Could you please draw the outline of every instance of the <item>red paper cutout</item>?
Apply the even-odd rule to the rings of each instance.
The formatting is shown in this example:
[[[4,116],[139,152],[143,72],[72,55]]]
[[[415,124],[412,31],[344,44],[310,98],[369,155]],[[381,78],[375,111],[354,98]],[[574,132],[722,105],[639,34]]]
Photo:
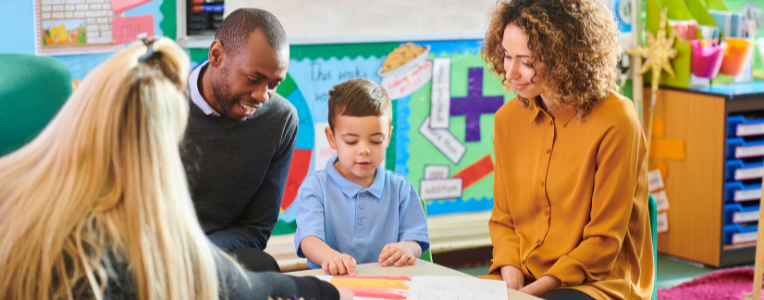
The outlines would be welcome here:
[[[141,5],[153,1],[151,0],[111,0],[111,3],[112,9],[115,15],[119,15],[123,12]]]
[[[302,149],[295,149],[293,155],[291,162],[284,194],[281,205],[281,209],[286,209],[291,206],[295,199],[302,183],[308,174],[312,155],[312,150]]]
[[[137,35],[141,33],[146,33],[148,38],[154,36],[154,24],[152,15],[142,15],[133,17],[115,18],[112,19],[112,44],[121,44],[133,42],[137,39]]]
[[[494,171],[494,166],[490,153],[478,161],[460,171],[452,176],[452,178],[463,178],[463,190],[474,184]]]

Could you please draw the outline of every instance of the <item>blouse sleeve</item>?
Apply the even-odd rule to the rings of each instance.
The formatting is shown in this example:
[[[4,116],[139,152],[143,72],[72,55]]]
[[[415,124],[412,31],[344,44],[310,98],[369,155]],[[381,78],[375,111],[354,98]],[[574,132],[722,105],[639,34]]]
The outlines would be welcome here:
[[[494,206],[488,223],[490,237],[494,248],[492,264],[489,273],[498,272],[501,267],[506,266],[514,266],[521,270],[520,261],[520,241],[515,229],[513,220],[508,205],[506,190],[504,185],[502,172],[506,166],[503,165],[505,159],[501,154],[501,145],[505,145],[500,140],[500,134],[495,135],[495,151],[496,161],[494,183]],[[497,129],[501,126],[497,121]]]
[[[596,169],[594,177],[594,187],[591,202],[590,221],[584,228],[581,243],[566,255],[562,256],[545,274],[561,280],[563,286],[571,286],[603,279],[613,268],[625,237],[637,189],[638,177],[643,172],[645,147],[643,134],[636,118],[627,115],[620,118],[605,132],[596,155]]]

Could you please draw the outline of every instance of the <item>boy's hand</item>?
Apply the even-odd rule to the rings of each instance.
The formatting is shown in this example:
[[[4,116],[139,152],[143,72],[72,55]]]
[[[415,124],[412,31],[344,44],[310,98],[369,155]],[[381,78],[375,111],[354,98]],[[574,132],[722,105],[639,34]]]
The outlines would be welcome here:
[[[392,243],[385,246],[379,256],[378,262],[380,262],[384,268],[392,264],[396,267],[400,267],[404,265],[413,265],[416,259],[410,248],[403,244],[407,242],[400,242],[398,243]]]
[[[356,260],[351,256],[347,254],[339,254],[326,261],[322,262],[322,268],[325,273],[333,275],[343,275],[347,274],[355,277],[354,269],[356,265]]]

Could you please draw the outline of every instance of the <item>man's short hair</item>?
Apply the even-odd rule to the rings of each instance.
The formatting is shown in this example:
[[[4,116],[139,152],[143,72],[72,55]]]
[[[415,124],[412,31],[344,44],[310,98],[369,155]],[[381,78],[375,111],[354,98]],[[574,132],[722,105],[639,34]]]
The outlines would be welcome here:
[[[270,46],[278,50],[288,46],[287,36],[282,26],[276,17],[272,14],[264,10],[253,8],[242,8],[234,11],[230,14],[222,21],[215,34],[215,38],[221,41],[224,49],[228,54],[234,56],[242,51],[246,47],[249,36],[256,31],[260,31],[265,37]]]
[[[329,92],[330,97],[328,101],[328,118],[330,129],[334,129],[334,118],[339,115],[356,117],[375,116],[381,116],[385,113],[392,123],[392,105],[391,100],[384,88],[375,82],[361,78],[355,78],[334,86]]]

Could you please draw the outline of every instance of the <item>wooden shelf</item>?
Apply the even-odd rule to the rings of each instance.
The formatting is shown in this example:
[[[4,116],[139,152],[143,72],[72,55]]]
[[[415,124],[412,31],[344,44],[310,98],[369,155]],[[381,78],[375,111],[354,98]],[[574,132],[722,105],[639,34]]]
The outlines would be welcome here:
[[[740,249],[744,248],[755,247],[756,246],[756,242],[748,242],[750,243],[733,244],[725,245],[723,246],[723,250],[729,250]]]

